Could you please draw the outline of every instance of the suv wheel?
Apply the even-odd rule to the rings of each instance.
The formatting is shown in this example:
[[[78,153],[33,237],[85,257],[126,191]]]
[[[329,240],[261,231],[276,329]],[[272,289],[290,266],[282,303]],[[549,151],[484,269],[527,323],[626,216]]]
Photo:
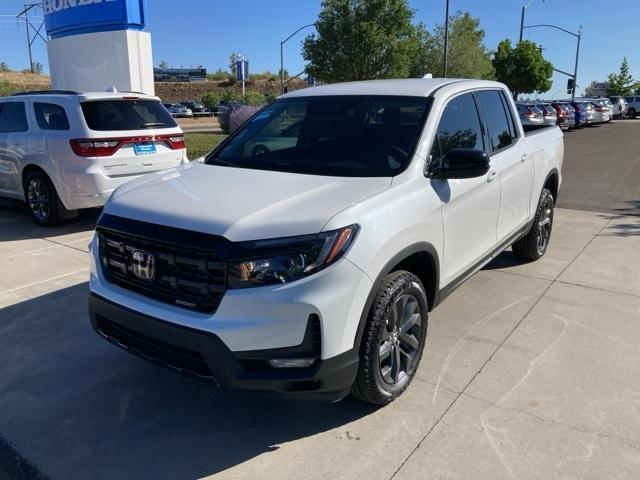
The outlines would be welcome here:
[[[25,183],[25,199],[34,218],[37,223],[44,226],[51,226],[60,222],[62,205],[53,185],[48,177],[43,172],[35,171],[27,176]]]
[[[399,270],[386,276],[379,288],[368,316],[360,349],[360,360],[358,373],[352,391],[355,396],[366,402],[378,405],[384,405],[395,399],[407,388],[415,373],[422,355],[427,334],[428,306],[425,290],[419,278],[410,272]]]
[[[635,119],[636,117],[636,112],[635,108],[630,108],[628,111],[628,117],[632,119]]]
[[[527,235],[513,244],[512,248],[514,254],[520,257],[532,260],[536,260],[542,257],[547,250],[551,235],[553,223],[554,207],[554,199],[551,191],[546,188],[542,191],[533,224]]]

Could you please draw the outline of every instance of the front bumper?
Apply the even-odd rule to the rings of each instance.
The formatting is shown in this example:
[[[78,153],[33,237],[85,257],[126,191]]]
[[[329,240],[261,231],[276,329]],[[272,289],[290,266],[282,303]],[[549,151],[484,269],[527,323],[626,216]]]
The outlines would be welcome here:
[[[133,354],[184,374],[212,382],[222,387],[264,391],[289,398],[330,401],[339,400],[348,394],[355,379],[358,367],[358,349],[351,349],[331,358],[320,359],[319,330],[319,318],[313,315],[309,316],[302,344],[294,347],[253,351],[232,352],[218,336],[212,333],[177,325],[125,308],[93,293],[89,297],[89,309],[92,326],[98,333],[109,341]],[[311,367],[278,369],[270,367],[267,360],[271,358],[289,358],[314,355],[318,359]]]

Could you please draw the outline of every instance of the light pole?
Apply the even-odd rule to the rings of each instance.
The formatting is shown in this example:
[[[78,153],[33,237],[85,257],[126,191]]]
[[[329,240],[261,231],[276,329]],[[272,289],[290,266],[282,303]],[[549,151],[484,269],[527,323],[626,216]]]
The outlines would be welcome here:
[[[447,77],[448,52],[448,41],[449,19],[449,0],[446,0],[445,15],[445,21],[444,44],[443,68],[443,78]]]
[[[307,24],[299,28],[290,35],[287,38],[280,42],[280,66],[281,88],[281,94],[284,94],[285,81],[284,78],[283,54],[283,45],[290,39],[303,29],[315,26],[315,22],[311,24]]]
[[[526,9],[531,5],[534,0],[528,0],[527,3],[522,6],[521,13],[520,31],[519,36],[519,42],[522,42],[523,38],[523,31],[525,27],[524,28],[525,13]],[[544,3],[547,0],[543,0]]]
[[[577,33],[568,30],[558,26],[550,24],[539,24],[537,25],[523,26],[523,29],[528,28],[535,28],[542,27],[553,28],[559,30],[563,32],[571,35],[577,38],[577,44],[575,61],[573,78],[574,80],[574,84],[572,90],[572,98],[575,98],[575,94],[577,81],[577,75],[579,58],[580,42],[581,42],[582,26],[580,26]]]

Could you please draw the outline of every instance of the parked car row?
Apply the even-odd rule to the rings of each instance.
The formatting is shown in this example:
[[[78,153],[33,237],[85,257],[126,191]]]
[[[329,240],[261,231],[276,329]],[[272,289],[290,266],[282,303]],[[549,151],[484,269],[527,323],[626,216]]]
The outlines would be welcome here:
[[[532,126],[548,126],[557,125],[564,131],[585,126],[610,122],[613,118],[623,118],[626,113],[626,104],[616,101],[614,105],[610,98],[579,98],[575,99],[542,101],[536,102],[517,102],[519,115],[523,125]]]
[[[208,116],[208,117],[217,116],[222,109],[226,108],[226,102],[221,102],[217,105],[210,107],[206,107],[203,103],[195,101],[185,101],[178,103],[164,103],[165,108],[175,117],[185,117]]]

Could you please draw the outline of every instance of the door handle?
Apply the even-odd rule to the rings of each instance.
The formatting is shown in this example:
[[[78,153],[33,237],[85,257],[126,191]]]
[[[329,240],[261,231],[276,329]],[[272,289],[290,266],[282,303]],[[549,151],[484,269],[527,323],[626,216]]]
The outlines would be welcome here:
[[[524,152],[521,156],[521,162],[525,162],[529,157],[529,154],[525,153]]]
[[[498,172],[497,170],[493,170],[489,172],[487,178],[487,183],[490,183],[494,181],[498,176]]]

